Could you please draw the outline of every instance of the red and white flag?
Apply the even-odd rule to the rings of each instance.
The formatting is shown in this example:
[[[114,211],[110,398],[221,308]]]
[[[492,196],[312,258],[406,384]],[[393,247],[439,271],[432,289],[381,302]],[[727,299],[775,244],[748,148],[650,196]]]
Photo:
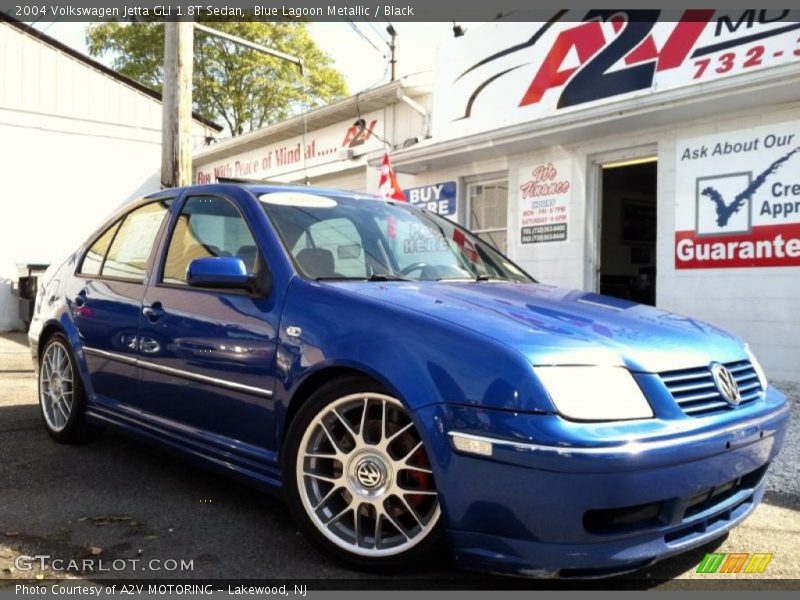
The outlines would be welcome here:
[[[386,199],[390,199],[403,201],[407,201],[403,192],[398,183],[393,169],[392,169],[388,154],[384,154],[383,161],[381,167],[381,172],[378,191],[378,195]]]
[[[456,228],[454,228],[452,236],[453,240],[466,256],[471,263],[480,263],[480,257],[474,245],[466,236],[463,231]]]

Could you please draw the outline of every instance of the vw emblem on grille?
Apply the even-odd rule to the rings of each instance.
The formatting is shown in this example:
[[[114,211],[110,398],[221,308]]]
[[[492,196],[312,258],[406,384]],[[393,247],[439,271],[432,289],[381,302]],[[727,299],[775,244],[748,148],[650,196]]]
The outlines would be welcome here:
[[[366,459],[359,464],[357,468],[356,473],[359,482],[366,488],[373,488],[380,484],[383,478],[383,474],[382,470],[374,460]]]
[[[733,407],[739,405],[742,399],[738,384],[732,372],[721,364],[715,364],[712,368],[712,374],[714,381],[724,400]]]

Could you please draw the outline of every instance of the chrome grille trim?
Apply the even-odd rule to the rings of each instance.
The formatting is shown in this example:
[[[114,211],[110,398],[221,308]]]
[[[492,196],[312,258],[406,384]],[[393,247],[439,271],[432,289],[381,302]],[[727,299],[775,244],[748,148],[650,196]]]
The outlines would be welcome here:
[[[723,397],[717,388],[712,375],[710,366],[665,372],[658,375],[681,410],[688,416],[696,417],[722,413],[735,409]],[[749,360],[728,363],[724,365],[734,376],[740,391],[742,399],[739,406],[754,402],[763,395],[764,391],[754,367]]]

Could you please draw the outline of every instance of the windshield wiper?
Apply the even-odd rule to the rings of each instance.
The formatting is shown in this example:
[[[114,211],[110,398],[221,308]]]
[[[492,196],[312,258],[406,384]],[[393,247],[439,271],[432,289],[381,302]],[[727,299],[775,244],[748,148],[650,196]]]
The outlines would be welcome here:
[[[485,274],[482,274],[471,277],[445,277],[436,279],[436,281],[473,281],[477,282],[488,281],[509,281],[508,279],[497,277],[490,276]]]
[[[322,276],[314,278],[314,281],[366,281],[375,282],[398,281],[414,281],[412,279],[398,275],[392,274],[373,274],[368,277],[358,276]]]
[[[346,281],[351,280],[349,281],[360,280],[362,281],[366,278],[362,277],[342,276],[320,276],[314,278],[314,281]]]
[[[415,281],[410,278],[394,274],[376,274],[371,275],[366,281],[379,281],[377,282],[386,281]]]

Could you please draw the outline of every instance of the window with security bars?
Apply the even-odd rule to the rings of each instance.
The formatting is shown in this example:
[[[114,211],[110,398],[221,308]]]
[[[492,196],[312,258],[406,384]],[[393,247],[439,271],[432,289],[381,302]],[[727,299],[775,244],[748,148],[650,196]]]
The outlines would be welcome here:
[[[506,179],[472,183],[467,186],[468,228],[480,237],[505,254],[507,250],[507,225],[508,183]]]

